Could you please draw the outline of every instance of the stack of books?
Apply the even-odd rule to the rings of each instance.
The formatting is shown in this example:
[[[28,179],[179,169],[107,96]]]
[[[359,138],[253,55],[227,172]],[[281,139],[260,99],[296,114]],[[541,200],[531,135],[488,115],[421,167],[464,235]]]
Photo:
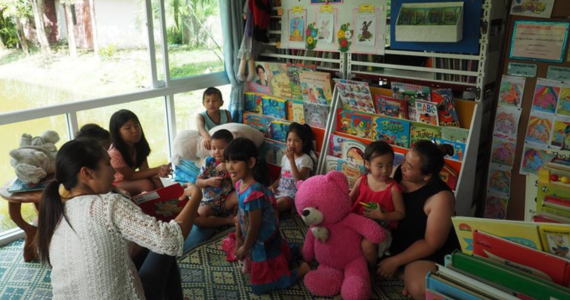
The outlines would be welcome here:
[[[453,221],[462,249],[447,256],[445,266],[438,265],[438,270],[426,276],[426,300],[441,299],[503,299],[510,300],[521,299],[552,300],[570,299],[570,255],[568,251],[570,244],[570,224],[551,224],[459,217],[454,217]]]

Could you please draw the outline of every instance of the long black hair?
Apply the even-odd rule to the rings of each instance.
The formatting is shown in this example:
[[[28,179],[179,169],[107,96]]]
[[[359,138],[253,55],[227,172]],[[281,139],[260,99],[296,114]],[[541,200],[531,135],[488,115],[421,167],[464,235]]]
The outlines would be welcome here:
[[[128,166],[134,169],[140,167],[150,154],[151,150],[145,137],[143,129],[137,116],[132,111],[124,109],[121,109],[113,114],[110,120],[109,127],[113,145],[121,154],[124,160]],[[140,125],[141,136],[140,141],[135,144],[136,154],[136,161],[133,163],[130,157],[127,144],[122,140],[120,130],[122,126],[131,120]]]
[[[454,148],[448,144],[444,144],[438,145],[429,140],[421,140],[416,142],[412,149],[414,151],[419,154],[420,158],[420,167],[422,175],[432,175],[432,177],[438,176],[445,163],[444,158],[447,154],[451,156],[454,154]]]
[[[391,154],[394,159],[394,152],[392,148],[387,142],[383,141],[375,141],[366,146],[364,153],[364,159],[369,162],[373,159],[379,156],[381,156],[387,154]]]
[[[78,140],[72,140],[64,144],[58,152],[56,156],[56,169],[53,181],[47,186],[42,195],[38,220],[38,233],[36,237],[36,243],[41,261],[45,264],[49,264],[49,250],[52,237],[57,226],[63,217],[67,220],[64,211],[64,204],[59,193],[59,189],[60,183],[68,191],[78,185],[78,178],[81,168],[85,167],[93,170],[97,170],[99,166],[99,162],[105,157],[105,151],[96,140],[90,139],[80,139]]]
[[[258,156],[258,152],[257,148],[254,143],[250,140],[246,138],[235,138],[224,150],[224,156],[225,160],[236,161],[243,161],[247,164],[251,158],[256,158],[256,163],[254,169],[254,179],[265,186],[270,185],[267,165],[264,159]]]

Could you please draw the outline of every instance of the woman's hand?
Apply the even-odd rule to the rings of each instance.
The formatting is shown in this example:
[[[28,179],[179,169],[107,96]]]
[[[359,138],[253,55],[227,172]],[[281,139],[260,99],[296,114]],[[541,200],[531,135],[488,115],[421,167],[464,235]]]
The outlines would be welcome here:
[[[383,212],[381,211],[381,207],[378,205],[377,204],[375,209],[365,207],[364,212],[363,211],[364,216],[372,219],[379,220],[384,220],[385,217]]]
[[[377,274],[381,276],[382,277],[392,277],[400,265],[398,262],[396,257],[389,257],[379,262],[381,263],[378,264]]]

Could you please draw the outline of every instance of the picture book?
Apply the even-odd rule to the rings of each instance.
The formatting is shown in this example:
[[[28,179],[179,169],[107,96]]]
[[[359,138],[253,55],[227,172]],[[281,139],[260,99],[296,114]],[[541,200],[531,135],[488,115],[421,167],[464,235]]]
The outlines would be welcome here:
[[[9,194],[10,193],[20,193],[25,192],[40,191],[44,190],[47,186],[47,185],[53,181],[53,176],[49,175],[38,183],[39,184],[27,184],[19,179],[17,177],[8,189]]]
[[[420,100],[416,100],[415,104],[416,106],[416,113],[415,115],[416,119],[415,121],[432,125],[439,126],[438,115],[438,108],[436,103]]]
[[[455,103],[453,98],[453,94],[451,89],[435,89],[431,91],[431,101],[437,105],[437,113],[440,126],[460,127],[460,125],[455,106]]]
[[[555,118],[552,136],[550,144],[552,146],[558,148],[562,150],[570,150],[570,118]]]
[[[410,142],[410,122],[405,120],[388,118],[380,117],[375,117],[375,136],[372,140],[381,140],[385,141],[390,144],[405,148],[409,148]]]
[[[328,153],[329,155],[334,156],[340,158],[342,157],[342,145],[343,143],[347,138],[333,134],[331,134],[330,137],[329,147],[329,151]]]
[[[489,192],[500,193],[504,195],[510,195],[510,190],[512,175],[510,168],[506,168],[500,165],[490,164],[489,168],[488,179],[488,183],[487,187]]]
[[[329,106],[312,103],[308,102],[304,102],[304,109],[305,123],[312,127],[325,128],[328,117],[329,111]]]
[[[543,249],[547,252],[566,259],[570,258],[570,224],[540,224],[538,229],[540,233]]]
[[[570,224],[570,218],[568,218],[561,216],[545,212],[539,212],[535,215],[534,215],[532,220],[535,222],[548,223],[555,223]]]
[[[442,294],[437,292],[430,289],[426,289],[425,293],[426,297],[425,299],[434,300],[454,300]]]
[[[286,142],[287,138],[287,134],[289,127],[291,123],[287,121],[277,120],[272,120],[269,125],[269,129],[267,137],[274,140],[282,142]]]
[[[370,139],[374,139],[375,135],[375,131],[374,125],[376,117],[373,115],[350,110],[338,109],[336,114],[337,118],[337,131],[338,131],[352,135],[362,138]]]
[[[522,156],[521,162],[521,166],[519,172],[522,175],[534,174],[538,174],[539,169],[544,165],[544,163],[548,161],[548,157],[549,155],[546,149],[538,148],[534,146],[529,146],[525,145]]]
[[[364,154],[366,146],[362,143],[354,140],[347,139],[342,142],[342,159],[360,165],[364,165]]]
[[[501,81],[498,102],[500,106],[506,107],[521,108],[522,101],[523,97],[524,87],[526,78],[524,77],[503,75]]]
[[[290,85],[292,97],[292,99],[297,100],[301,100],[303,99],[300,86],[301,86],[299,76],[301,71],[315,71],[316,66],[315,65],[291,64],[287,64],[287,74],[290,81]]]
[[[517,135],[519,121],[521,112],[517,109],[510,108],[506,107],[498,107],[495,118],[494,129],[493,135],[497,137],[516,139]]]
[[[293,98],[290,79],[288,75],[288,69],[287,64],[283,63],[255,62],[255,78],[247,83],[249,91],[276,97],[289,99]]]
[[[337,171],[339,171],[346,175],[347,178],[349,182],[349,187],[351,190],[353,186],[357,179],[363,175],[366,174],[366,170],[364,165],[362,164],[357,164],[341,159],[340,158],[337,162]]]
[[[327,173],[331,171],[336,171],[337,169],[339,158],[337,157],[328,155],[326,158],[325,165],[325,172]]]
[[[466,254],[472,254],[473,248],[473,232],[477,230],[497,236],[533,249],[542,250],[542,246],[536,223],[519,221],[501,220],[482,218],[456,216],[451,219],[461,247],[461,251]]]
[[[404,99],[407,103],[408,107],[408,116],[410,120],[416,120],[415,109],[415,100],[422,100],[431,101],[430,91],[429,87],[412,84],[396,82],[391,82],[392,93],[394,98]]]
[[[257,113],[262,113],[263,111],[263,106],[262,95],[250,92],[246,92],[245,94],[244,92],[245,102],[245,111]]]
[[[491,151],[491,162],[495,164],[504,165],[512,168],[514,161],[516,147],[516,143],[508,139],[494,138]]]
[[[304,111],[303,101],[299,100],[288,100],[287,103],[287,118],[289,121],[296,122],[302,124],[306,123],[305,122]]]
[[[401,153],[396,152],[395,151],[394,156],[393,166],[397,166],[402,164],[404,162],[405,156],[405,155]]]
[[[410,126],[410,143],[409,147],[413,147],[416,141],[421,140],[433,140],[437,138],[441,138],[442,131],[442,127],[435,126],[414,122],[412,122]]]
[[[243,120],[244,124],[248,125],[262,132],[267,136],[268,136],[268,132],[269,126],[273,118],[256,114],[245,112],[243,116]]]
[[[376,108],[376,113],[383,116],[394,117],[392,118],[408,119],[407,104],[404,100],[386,96],[380,94],[376,94],[374,99]]]
[[[370,113],[376,113],[373,102],[368,83],[364,82],[353,81],[347,80],[336,80],[336,86],[343,108],[353,110]]]
[[[290,13],[289,24],[289,41],[296,42],[301,42],[304,40],[305,28],[305,19],[304,15],[300,14],[296,14]]]
[[[525,142],[531,143],[535,145],[547,147],[550,143],[550,139],[553,127],[553,115],[544,113],[532,112],[531,110],[531,114],[529,117],[528,126],[526,131]]]
[[[467,140],[469,135],[469,129],[454,127],[443,127],[442,130],[441,135],[442,139],[453,141],[461,142],[462,143],[467,144]]]
[[[440,178],[449,186],[451,190],[455,190],[457,185],[458,179],[458,173],[446,163],[442,169],[439,174]]]
[[[300,88],[303,100],[306,102],[316,103],[325,105],[329,105],[332,99],[331,84],[330,73],[324,72],[300,71],[299,74]]]
[[[556,114],[562,116],[570,116],[570,86],[568,85],[562,85],[561,88],[558,102],[557,107]]]
[[[510,268],[514,268],[536,277],[568,287],[570,279],[570,261],[551,254],[527,247],[518,244],[485,232],[475,231],[473,235],[473,254],[481,257],[486,258]]]
[[[447,158],[459,161],[463,161],[464,156],[466,149],[466,145],[463,143],[451,140],[447,140],[440,138],[435,138],[434,141],[439,145],[443,144],[447,144],[453,147],[454,149],[454,154],[451,156],[446,156],[446,159]]]
[[[274,97],[264,96],[262,100],[263,102],[263,115],[269,116],[280,119],[286,119],[286,113],[287,109],[286,104],[286,100],[284,99]]]
[[[132,198],[132,201],[140,207],[142,211],[148,215],[153,216],[162,221],[167,222],[175,218],[182,210],[187,203],[188,199],[180,201],[179,198],[184,192],[184,188],[179,184],[177,183],[172,185],[165,187],[146,193],[137,195]]]
[[[285,143],[280,142],[266,139],[260,148],[261,157],[265,158],[266,162],[273,165],[280,166],[282,158],[285,153],[287,147]]]
[[[560,82],[543,78],[538,78],[535,89],[534,94],[532,105],[532,110],[549,113],[554,113],[556,109],[560,93]]]
[[[473,300],[492,300],[491,298],[485,297],[480,294],[470,290],[455,283],[446,279],[442,278],[438,275],[431,272],[428,272],[426,279],[426,290],[432,290],[447,297],[443,299],[450,299]],[[433,299],[425,297],[425,299],[433,300]]]

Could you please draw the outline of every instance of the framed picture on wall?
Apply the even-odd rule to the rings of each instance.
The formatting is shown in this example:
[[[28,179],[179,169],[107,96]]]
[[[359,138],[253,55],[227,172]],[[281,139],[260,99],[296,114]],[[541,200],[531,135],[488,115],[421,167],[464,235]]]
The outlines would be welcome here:
[[[547,22],[525,21],[515,21],[510,53],[510,58],[514,59],[543,61],[548,62],[563,62],[567,41],[569,26],[569,22]]]

